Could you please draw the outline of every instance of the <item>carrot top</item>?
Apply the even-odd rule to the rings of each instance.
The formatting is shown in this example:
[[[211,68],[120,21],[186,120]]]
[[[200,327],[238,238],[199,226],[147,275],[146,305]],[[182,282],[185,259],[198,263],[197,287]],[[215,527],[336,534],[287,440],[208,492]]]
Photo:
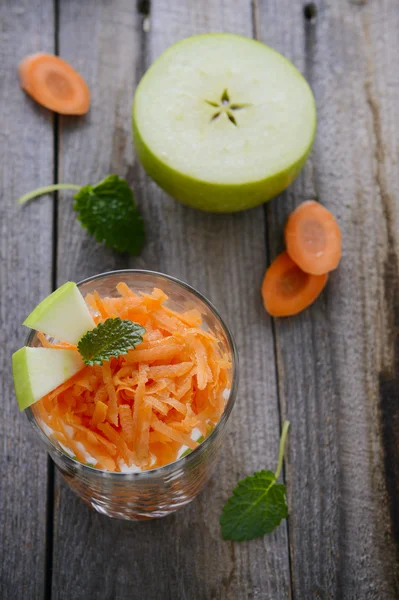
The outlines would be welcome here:
[[[202,315],[196,310],[178,314],[166,306],[167,295],[155,288],[151,294],[135,293],[122,283],[117,286],[120,297],[102,298],[96,293],[87,295],[86,299],[97,325],[111,319],[130,320],[145,329],[142,342],[125,353],[99,364],[89,365],[35,404],[33,410],[40,421],[50,428],[50,435],[80,461],[93,464],[96,468],[114,471],[125,471],[129,468],[147,470],[175,461],[187,448],[191,450],[198,446],[198,438],[212,429],[219,419],[225,407],[224,393],[231,385],[231,364],[216,338],[202,328]],[[61,343],[52,343],[41,334],[42,345],[65,348]],[[192,435],[195,428],[200,434]]]

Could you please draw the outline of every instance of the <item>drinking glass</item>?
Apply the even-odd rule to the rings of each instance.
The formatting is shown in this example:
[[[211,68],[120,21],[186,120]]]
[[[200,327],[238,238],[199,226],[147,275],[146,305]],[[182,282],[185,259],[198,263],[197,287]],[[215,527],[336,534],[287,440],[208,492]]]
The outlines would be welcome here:
[[[115,286],[123,280],[133,291],[151,293],[155,287],[162,289],[168,296],[167,306],[176,311],[198,310],[202,316],[204,328],[215,336],[219,341],[222,352],[230,358],[232,365],[229,384],[226,390],[226,404],[223,414],[211,433],[196,449],[172,463],[159,468],[136,473],[123,473],[100,470],[79,462],[67,454],[54,438],[46,434],[34,405],[26,410],[28,418],[64,478],[77,495],[97,511],[110,517],[131,520],[140,520],[166,516],[189,503],[198,495],[210,478],[226,432],[227,423],[233,407],[237,391],[238,379],[238,355],[233,338],[228,328],[213,305],[195,289],[173,277],[159,273],[141,270],[120,270],[97,275],[77,284],[83,296],[96,290],[103,297],[119,296]],[[41,345],[36,333],[32,330],[26,344],[34,348]]]

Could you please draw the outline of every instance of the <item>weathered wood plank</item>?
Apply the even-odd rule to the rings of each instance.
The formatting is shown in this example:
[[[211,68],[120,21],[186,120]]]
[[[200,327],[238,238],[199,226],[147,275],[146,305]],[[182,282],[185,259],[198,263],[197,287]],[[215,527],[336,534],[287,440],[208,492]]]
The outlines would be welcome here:
[[[149,241],[141,258],[128,261],[92,243],[75,222],[69,196],[61,199],[59,224],[58,283],[126,265],[156,269],[181,277],[208,295],[220,309],[236,333],[241,359],[241,387],[228,439],[214,481],[198,500],[181,512],[160,522],[134,524],[114,522],[90,512],[61,482],[57,480],[54,549],[53,595],[57,598],[110,597],[165,598],[286,598],[289,594],[289,572],[286,529],[284,525],[270,537],[247,544],[234,544],[221,541],[218,520],[221,508],[239,477],[275,464],[279,435],[274,356],[271,325],[261,306],[259,287],[266,263],[263,209],[232,216],[210,216],[191,211],[168,198],[146,177],[134,158],[130,132],[130,106],[135,86],[144,70],[169,44],[190,34],[223,29],[252,36],[251,6],[248,0],[153,3],[148,33],[142,31],[143,17],[133,10],[131,1],[119,0],[112,3],[73,0],[60,4],[60,53],[80,69],[89,82],[93,93],[93,107],[88,118],[76,124],[63,120],[61,134],[60,177],[65,181],[94,181],[113,170],[126,176],[133,186],[147,223]],[[88,44],[87,30],[92,32]]]
[[[24,414],[18,413],[14,393],[11,370],[11,354],[23,345],[26,336],[21,323],[38,301],[51,292],[52,262],[52,200],[47,198],[22,208],[16,205],[17,198],[31,189],[53,181],[53,122],[51,114],[34,103],[20,90],[17,72],[18,63],[24,55],[41,50],[52,52],[54,40],[54,23],[52,2],[40,0],[22,0],[16,4],[10,0],[0,4],[0,121],[1,125],[0,196],[0,319],[1,323],[0,338],[1,391],[0,448],[0,597],[5,600],[39,598],[43,596],[45,581],[47,456],[31,429]]]
[[[291,515],[289,524],[293,575],[293,593],[295,598],[397,598],[399,593],[398,545],[398,491],[399,447],[397,373],[398,281],[396,225],[399,213],[399,185],[397,169],[397,150],[399,77],[395,67],[399,50],[397,34],[399,18],[396,2],[373,2],[316,1],[317,16],[311,23],[304,18],[302,2],[259,2],[259,37],[289,56],[306,75],[315,92],[319,119],[318,131],[313,155],[303,175],[283,196],[268,207],[268,235],[272,258],[282,249],[282,227],[290,210],[302,200],[315,197],[337,215],[343,233],[344,253],[341,267],[331,277],[327,290],[317,304],[301,316],[275,322],[280,394],[285,413],[292,422],[288,463],[288,480]],[[271,21],[277,12],[285,16],[280,19]]]

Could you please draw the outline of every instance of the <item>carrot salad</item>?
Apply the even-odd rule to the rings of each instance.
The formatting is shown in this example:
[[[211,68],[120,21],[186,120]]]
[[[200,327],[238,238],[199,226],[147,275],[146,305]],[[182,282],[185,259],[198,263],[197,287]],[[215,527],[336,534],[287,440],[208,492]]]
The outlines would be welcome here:
[[[91,462],[96,468],[114,471],[145,470],[156,468],[175,461],[185,448],[194,449],[199,445],[193,437],[194,430],[205,437],[218,421],[224,409],[226,392],[230,388],[231,366],[229,358],[223,353],[217,339],[203,328],[201,314],[196,310],[179,313],[166,307],[167,295],[156,287],[151,294],[135,293],[123,282],[116,286],[121,297],[101,298],[97,292],[87,295],[85,299],[97,324],[111,318],[129,319],[143,326],[146,332],[142,343],[127,353],[102,364],[86,367],[36,403],[35,412],[61,445],[83,463]],[[75,348],[68,344],[50,341],[42,334],[38,334],[43,346],[57,348]]]

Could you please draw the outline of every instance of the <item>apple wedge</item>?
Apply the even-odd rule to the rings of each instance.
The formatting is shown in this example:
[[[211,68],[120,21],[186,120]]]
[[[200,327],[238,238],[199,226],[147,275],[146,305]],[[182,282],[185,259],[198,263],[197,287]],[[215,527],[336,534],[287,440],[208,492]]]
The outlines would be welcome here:
[[[136,91],[133,106],[133,138],[138,156],[149,175],[169,194],[183,203],[209,212],[227,212],[243,210],[266,201],[283,191],[295,178],[301,170],[311,149],[316,130],[316,111],[314,97],[307,82],[293,64],[276,51],[255,40],[232,34],[205,34],[188,38],[172,46],[161,55],[146,72]]]
[[[72,282],[67,282],[43,300],[25,320],[24,325],[62,341],[76,345],[82,336],[88,331],[95,327],[95,323],[83,298],[76,284]]]
[[[17,401],[20,410],[22,411],[56,388],[84,367],[84,364],[78,352],[74,350],[69,350],[46,348],[37,348],[23,347],[12,355],[12,364],[14,383]]]

